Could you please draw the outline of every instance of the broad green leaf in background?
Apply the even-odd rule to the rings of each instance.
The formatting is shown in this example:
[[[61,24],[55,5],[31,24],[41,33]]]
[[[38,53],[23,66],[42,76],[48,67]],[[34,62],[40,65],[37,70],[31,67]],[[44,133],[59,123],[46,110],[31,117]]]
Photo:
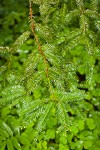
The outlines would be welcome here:
[[[69,147],[64,145],[61,143],[59,145],[59,150],[69,150]]]
[[[83,120],[79,120],[78,122],[78,126],[79,130],[84,130],[84,126],[85,124]]]
[[[90,149],[88,148],[92,147],[92,141],[88,140],[84,142],[84,148],[86,149]]]
[[[47,142],[45,141],[43,141],[42,144],[43,149],[46,150],[47,148]]]
[[[69,127],[71,131],[71,133],[72,131],[74,135],[77,135],[78,131],[78,128],[75,126],[71,126]]]
[[[49,129],[52,129],[54,125],[58,124],[57,123],[57,122],[56,118],[52,117],[50,117],[47,121],[47,125]]]
[[[55,137],[55,130],[47,130],[46,135],[46,139],[50,140],[48,139],[54,139]]]
[[[93,119],[91,118],[87,118],[86,121],[86,123],[89,129],[92,130],[96,127]]]

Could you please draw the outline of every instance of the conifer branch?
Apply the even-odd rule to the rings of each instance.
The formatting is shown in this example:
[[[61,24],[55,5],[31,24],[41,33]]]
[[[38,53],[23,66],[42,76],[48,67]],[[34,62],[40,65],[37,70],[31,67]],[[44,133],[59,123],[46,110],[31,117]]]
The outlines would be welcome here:
[[[29,14],[30,22],[32,23],[30,23],[32,34],[33,32],[34,37],[38,47],[38,50],[40,54],[44,60],[44,63],[46,67],[45,69],[46,77],[47,77],[50,90],[51,92],[51,87],[49,75],[48,68],[48,64],[47,59],[43,51],[42,50],[41,46],[39,42],[37,34],[35,32],[35,25],[33,17],[33,12],[32,7],[31,0],[29,0]]]
[[[98,9],[98,0],[91,0],[90,7],[92,11],[97,11]]]
[[[0,46],[0,53],[7,53],[11,52],[10,48],[8,47],[6,47]]]
[[[14,43],[11,48],[7,47],[0,47],[0,53],[11,53],[9,59],[6,64],[0,67],[0,73],[5,76],[5,80],[7,80],[7,87],[2,90],[0,96],[0,103],[1,107],[10,107],[16,106],[17,111],[21,125],[26,127],[32,123],[34,124],[34,128],[36,131],[36,136],[42,131],[46,124],[47,118],[49,118],[51,114],[50,114],[53,107],[55,108],[55,117],[57,117],[58,124],[57,129],[60,124],[63,130],[68,128],[72,120],[74,114],[76,118],[83,116],[82,109],[83,108],[85,109],[84,99],[86,98],[87,92],[83,89],[93,90],[94,86],[93,77],[94,73],[95,55],[99,55],[98,31],[100,31],[99,18],[100,16],[97,10],[97,0],[91,0],[91,7],[86,9],[85,4],[83,0],[73,0],[74,6],[70,5],[69,10],[67,5],[71,2],[68,0],[64,5],[59,1],[48,1],[42,0],[29,0],[29,17],[31,32],[33,34],[36,45],[35,45],[33,50],[30,55],[29,53],[27,58],[22,66],[22,75],[17,74],[15,78],[16,82],[12,82],[12,85],[8,80],[7,75],[11,75],[14,71],[17,72],[14,68],[12,73],[13,55],[20,46],[26,41],[30,34],[28,30],[20,36]],[[39,6],[40,16],[42,17],[42,21],[39,23],[35,23],[33,14],[32,3],[38,4]],[[77,70],[85,76],[85,78],[82,82],[80,78],[77,74]],[[98,29],[95,35],[95,29],[91,27],[92,23],[91,22],[95,23]],[[41,42],[43,37],[42,35],[48,35],[48,39],[46,39]],[[50,9],[51,5],[55,7],[49,11],[44,11]],[[83,66],[82,71],[79,70],[80,66]],[[38,27],[39,31],[43,31],[38,33],[36,31]],[[92,11],[92,6],[96,8]],[[44,20],[46,15],[46,22]],[[6,70],[7,74],[4,74]],[[72,116],[70,118],[70,112]]]
[[[30,34],[30,33],[31,32],[27,31],[23,33],[15,42],[12,46],[11,49],[11,53],[15,53],[17,51],[15,50],[19,50],[18,49],[28,38]]]

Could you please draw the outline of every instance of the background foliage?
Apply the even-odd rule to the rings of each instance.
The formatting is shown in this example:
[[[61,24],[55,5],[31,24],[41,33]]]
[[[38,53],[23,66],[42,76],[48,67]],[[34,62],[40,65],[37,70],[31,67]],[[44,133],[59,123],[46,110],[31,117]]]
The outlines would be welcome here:
[[[99,41],[100,29],[100,18],[99,14],[100,10],[100,2],[96,0],[86,0],[82,1],[78,0],[56,0],[46,1],[36,0],[32,0],[32,9],[34,14],[34,18],[29,17],[31,30],[29,28],[28,16],[29,12],[29,2],[20,0],[16,1],[12,0],[6,1],[0,1],[0,80],[0,149],[3,150],[47,150],[69,150],[73,149],[81,150],[85,149],[92,150],[100,150],[100,73],[100,49]],[[35,25],[35,29],[33,32],[32,29],[33,25]]]

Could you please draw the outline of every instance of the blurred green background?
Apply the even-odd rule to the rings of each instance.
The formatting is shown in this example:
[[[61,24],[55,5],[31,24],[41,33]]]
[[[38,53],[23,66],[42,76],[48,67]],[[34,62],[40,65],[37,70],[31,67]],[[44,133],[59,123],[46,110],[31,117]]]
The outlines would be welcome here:
[[[10,1],[4,0],[0,0],[0,45],[9,45],[13,43],[17,37],[29,28],[28,25],[29,27],[28,20],[28,1],[26,0],[8,0]]]

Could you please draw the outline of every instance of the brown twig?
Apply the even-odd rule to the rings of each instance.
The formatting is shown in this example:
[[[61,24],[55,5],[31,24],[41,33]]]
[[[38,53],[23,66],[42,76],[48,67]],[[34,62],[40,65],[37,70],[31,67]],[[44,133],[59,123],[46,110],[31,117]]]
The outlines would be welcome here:
[[[38,47],[38,50],[40,54],[43,58],[44,59],[44,63],[46,66],[45,73],[46,71],[46,77],[48,78],[49,77],[48,68],[48,64],[47,59],[43,51],[42,50],[41,46],[39,42],[38,37],[35,32],[35,25],[33,17],[33,12],[32,7],[31,0],[29,0],[29,12],[30,26],[31,30],[33,34]]]

